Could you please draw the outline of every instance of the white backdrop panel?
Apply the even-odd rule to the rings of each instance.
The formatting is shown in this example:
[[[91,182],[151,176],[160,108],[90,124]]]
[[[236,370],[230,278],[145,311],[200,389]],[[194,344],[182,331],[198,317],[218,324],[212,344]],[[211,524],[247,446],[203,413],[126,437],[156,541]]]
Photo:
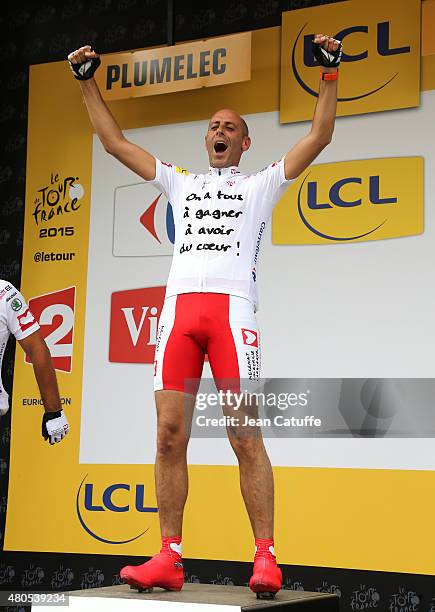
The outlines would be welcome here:
[[[343,118],[338,119],[332,144],[318,158],[318,163],[368,158],[421,155],[425,158],[425,232],[420,236],[364,243],[315,246],[272,246],[270,223],[263,240],[259,274],[260,309],[258,315],[263,338],[263,376],[300,378],[319,377],[435,377],[433,350],[435,343],[435,285],[433,279],[435,264],[434,164],[433,133],[429,126],[435,125],[435,91],[422,93],[421,108]],[[94,136],[92,192],[86,318],[80,461],[84,463],[153,463],[155,450],[155,412],[152,391],[152,365],[108,363],[111,292],[165,284],[170,264],[170,256],[115,257],[117,247],[121,253],[128,252],[129,245],[116,234],[114,256],[114,216],[119,214],[120,199],[115,210],[115,190],[121,186],[141,183],[139,178],[106,153]],[[273,465],[287,466],[358,467],[400,469],[435,469],[435,456],[429,449],[433,446],[432,439],[370,440],[346,439],[274,439],[267,442]],[[128,130],[125,136],[164,160],[174,162],[195,172],[206,171],[208,164],[203,143],[206,121]],[[309,128],[308,124],[280,125],[277,112],[246,116],[254,144],[242,161],[242,169],[247,172],[258,170],[283,155]],[[235,460],[227,440],[193,439],[189,448],[189,462],[197,464],[234,464]],[[132,201],[136,214],[142,209]]]

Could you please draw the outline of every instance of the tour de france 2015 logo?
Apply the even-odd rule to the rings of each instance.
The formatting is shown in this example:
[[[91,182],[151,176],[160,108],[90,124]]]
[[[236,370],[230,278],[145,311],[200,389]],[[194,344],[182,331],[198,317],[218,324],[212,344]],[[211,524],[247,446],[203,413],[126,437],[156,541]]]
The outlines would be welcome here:
[[[83,198],[85,192],[83,187],[79,181],[79,177],[75,175],[62,175],[55,172],[51,172],[49,181],[42,185],[36,192],[33,209],[32,216],[36,226],[40,228],[40,238],[59,236],[59,237],[70,236],[74,234],[73,228],[69,227],[52,228],[48,229],[47,226],[52,226],[55,221],[68,224],[70,219],[81,209]]]
[[[85,532],[92,538],[103,544],[123,544],[135,541],[143,536],[149,529],[149,525],[145,526],[143,517],[159,512],[156,506],[146,506],[145,486],[143,483],[111,482],[101,478],[90,478],[87,473],[83,478],[78,488],[76,498],[76,512],[79,523]]]
[[[424,229],[424,160],[420,157],[404,157],[400,158],[382,158],[314,165],[294,181],[274,210],[272,221],[272,239],[274,244],[335,244],[410,236],[421,234]]]
[[[313,57],[312,42],[315,33],[325,33],[342,42],[343,46],[340,68],[341,75],[338,84],[338,115],[348,115],[392,109],[418,106],[420,102],[420,0],[398,3],[394,0],[385,0],[381,3],[376,0],[352,0],[334,5],[313,7],[284,13],[282,24],[281,75],[281,92],[280,115],[281,122],[303,121],[311,118],[319,89],[318,61]]]

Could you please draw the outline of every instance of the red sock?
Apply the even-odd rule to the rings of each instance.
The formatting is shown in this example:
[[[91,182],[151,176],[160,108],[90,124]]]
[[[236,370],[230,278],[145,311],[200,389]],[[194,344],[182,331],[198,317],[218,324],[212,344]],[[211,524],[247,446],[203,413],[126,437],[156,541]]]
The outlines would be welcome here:
[[[171,537],[162,537],[162,551],[172,552],[178,554],[181,559],[182,553],[182,540],[181,536],[173,536]]]
[[[257,538],[256,540],[255,538],[256,553],[261,552],[268,552],[271,554],[275,557],[274,544],[274,539],[265,539]]]

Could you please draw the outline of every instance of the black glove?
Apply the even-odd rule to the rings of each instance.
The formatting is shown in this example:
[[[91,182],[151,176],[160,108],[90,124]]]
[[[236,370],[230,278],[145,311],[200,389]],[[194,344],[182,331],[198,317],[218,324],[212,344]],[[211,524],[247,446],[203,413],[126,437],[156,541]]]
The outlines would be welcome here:
[[[312,48],[313,54],[315,58],[321,66],[328,67],[337,67],[339,66],[342,54],[342,44],[340,41],[338,48],[334,51],[328,51],[324,49],[320,43],[315,43],[313,39],[312,44]]]
[[[69,430],[69,425],[63,410],[60,410],[55,412],[44,412],[42,420],[42,435],[44,439],[49,441],[50,444],[54,444],[61,441],[67,434]]]
[[[75,78],[79,80],[87,80],[93,77],[95,72],[101,63],[101,59],[98,57],[88,58],[85,62],[74,63],[69,60],[69,64],[72,72]]]

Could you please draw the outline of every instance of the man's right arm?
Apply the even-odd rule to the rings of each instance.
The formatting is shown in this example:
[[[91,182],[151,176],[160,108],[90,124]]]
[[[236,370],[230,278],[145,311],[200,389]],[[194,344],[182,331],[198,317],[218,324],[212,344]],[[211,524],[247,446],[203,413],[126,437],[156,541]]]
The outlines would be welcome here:
[[[127,140],[124,136],[119,126],[102,97],[97,84],[93,77],[86,80],[79,81],[84,99],[92,125],[106,151],[130,169],[146,180],[154,180],[156,176],[156,158],[145,150]],[[69,55],[68,60],[73,64],[78,64],[99,56],[88,46],[84,46]]]

